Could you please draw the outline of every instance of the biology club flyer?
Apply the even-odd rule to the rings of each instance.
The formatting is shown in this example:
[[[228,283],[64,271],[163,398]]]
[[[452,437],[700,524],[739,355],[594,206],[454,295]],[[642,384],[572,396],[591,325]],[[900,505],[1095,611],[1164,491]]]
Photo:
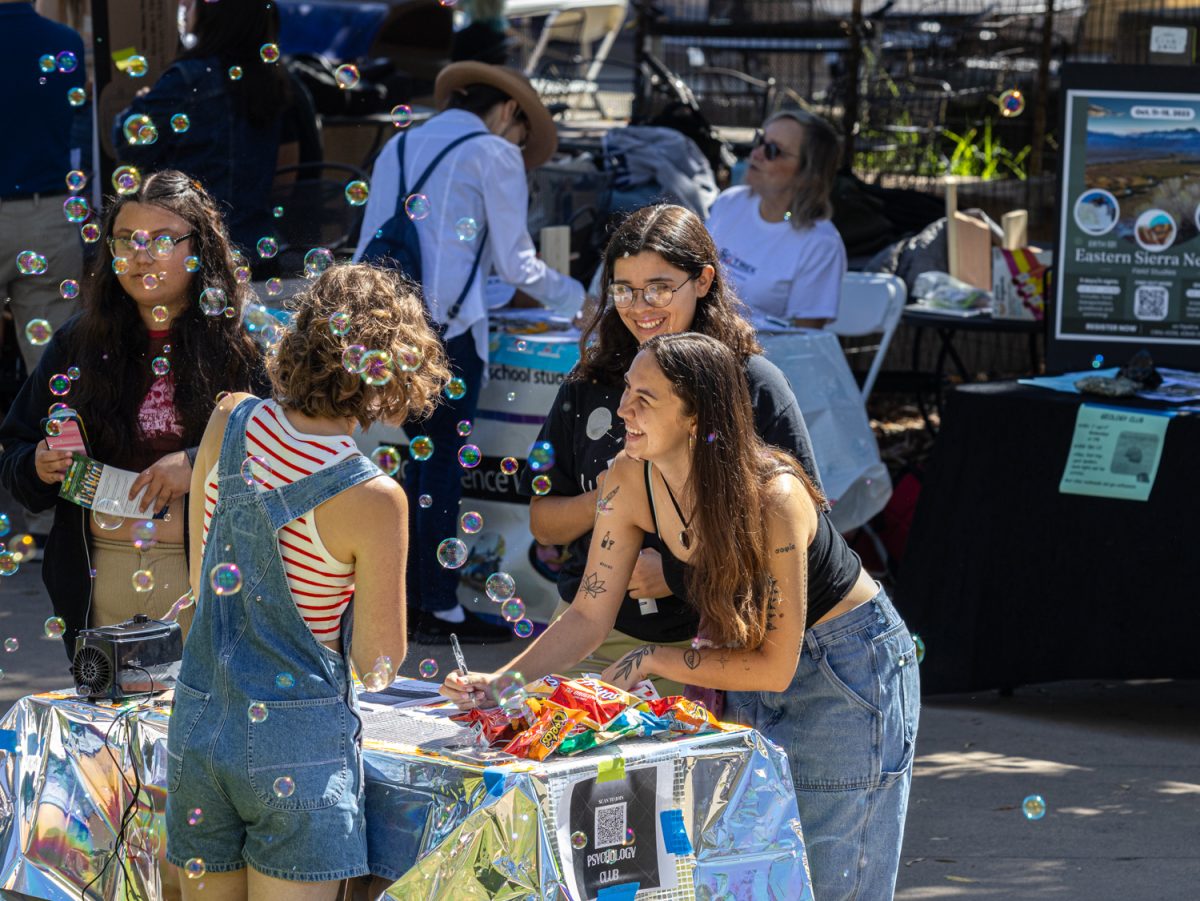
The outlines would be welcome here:
[[[1128,342],[1152,348],[1155,343],[1200,342],[1200,94],[1068,89],[1065,101],[1061,224],[1055,337],[1068,341]]]

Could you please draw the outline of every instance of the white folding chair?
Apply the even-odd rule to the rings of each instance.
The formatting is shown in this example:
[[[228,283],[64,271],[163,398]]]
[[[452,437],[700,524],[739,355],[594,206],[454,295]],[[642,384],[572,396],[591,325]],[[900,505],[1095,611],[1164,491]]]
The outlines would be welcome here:
[[[563,8],[550,13],[539,38],[525,66],[525,72],[543,98],[581,94],[589,98],[601,117],[606,116],[606,112],[599,99],[598,77],[619,34],[628,10],[628,0],[615,0],[610,4],[588,4],[573,8],[568,0]],[[537,77],[537,70],[551,40],[579,44],[579,58],[584,66],[581,78],[560,79]],[[593,46],[598,40],[600,45],[593,51]]]
[[[900,321],[907,297],[906,283],[894,275],[866,272],[848,272],[843,279],[838,317],[824,327],[840,336],[855,337],[880,334],[879,344],[852,349],[855,353],[875,351],[862,388],[862,396],[865,405],[883,363],[889,345]]]

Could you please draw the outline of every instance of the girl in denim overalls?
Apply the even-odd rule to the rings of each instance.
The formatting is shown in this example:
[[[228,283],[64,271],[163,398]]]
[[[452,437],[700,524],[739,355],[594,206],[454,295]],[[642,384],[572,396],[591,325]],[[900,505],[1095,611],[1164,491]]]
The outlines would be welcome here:
[[[448,375],[438,341],[428,326],[419,298],[394,275],[369,266],[331,267],[297,300],[295,316],[271,358],[274,401],[233,394],[218,405],[200,447],[192,484],[192,590],[199,601],[185,649],[168,736],[167,859],[184,870],[185,899],[333,899],[340,880],[367,874],[360,727],[351,671],[352,657],[360,673],[373,669],[381,655],[399,663],[406,652],[404,582],[407,512],[404,492],[349,442],[355,426],[381,421],[397,423],[429,411]],[[302,529],[310,529],[308,543],[353,576],[345,591],[354,593],[336,629],[314,614],[305,581],[283,547],[303,539]],[[307,470],[263,450],[253,427],[266,411],[275,432],[305,446],[314,462]],[[364,376],[346,350],[354,345],[388,353]],[[336,462],[321,465],[320,449],[331,442],[347,449]],[[203,540],[206,494],[212,517]]]

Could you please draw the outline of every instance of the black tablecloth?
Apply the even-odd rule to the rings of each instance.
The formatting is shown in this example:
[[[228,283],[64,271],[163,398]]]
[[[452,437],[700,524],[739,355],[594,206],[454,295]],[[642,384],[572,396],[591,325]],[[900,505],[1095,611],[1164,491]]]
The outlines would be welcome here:
[[[965,691],[1071,678],[1200,677],[1200,610],[1195,574],[1200,555],[1200,417],[1176,416],[1168,425],[1161,464],[1148,502],[1060,494],[1058,490],[1083,397],[1004,382],[963,386],[950,395],[913,522],[897,588],[897,605],[910,627],[927,643],[921,678],[926,693]]]

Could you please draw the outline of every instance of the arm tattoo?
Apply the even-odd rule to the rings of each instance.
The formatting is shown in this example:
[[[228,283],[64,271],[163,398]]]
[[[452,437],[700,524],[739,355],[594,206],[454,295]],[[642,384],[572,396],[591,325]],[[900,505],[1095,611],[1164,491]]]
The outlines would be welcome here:
[[[586,576],[581,585],[581,589],[590,597],[594,598],[606,591],[606,584],[605,580],[600,579],[597,573],[591,573]]]
[[[776,629],[775,620],[783,618],[783,614],[778,611],[781,604],[781,600],[778,582],[772,577],[770,577],[770,593],[768,597],[768,602],[766,631],[773,631]]]
[[[781,547],[775,549],[774,554],[782,554],[790,552],[796,549],[795,543],[790,543],[785,546]]]
[[[653,655],[658,646],[653,645],[644,645],[626,654],[617,665],[615,672],[617,677],[623,679],[628,678],[635,668],[640,668],[641,664],[645,657]]]
[[[601,541],[601,547],[606,550],[615,547],[615,542],[611,537],[611,531],[606,531]]]
[[[690,648],[684,652],[683,658],[684,662],[689,669],[694,670],[700,665],[701,659],[700,651],[694,648]]]
[[[610,512],[611,508],[611,502],[619,492],[621,486],[619,484],[611,491],[599,499],[596,506],[598,512],[603,513]]]

